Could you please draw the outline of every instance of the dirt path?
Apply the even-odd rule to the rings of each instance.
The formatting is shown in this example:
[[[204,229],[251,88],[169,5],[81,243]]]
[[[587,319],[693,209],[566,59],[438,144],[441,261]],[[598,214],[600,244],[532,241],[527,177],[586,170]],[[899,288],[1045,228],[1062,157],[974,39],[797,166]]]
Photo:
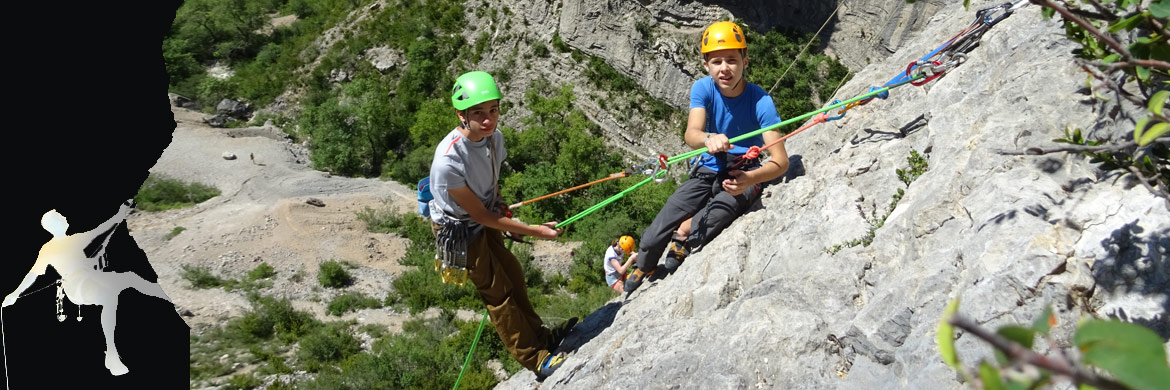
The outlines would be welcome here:
[[[192,313],[184,318],[197,333],[206,326],[222,324],[226,319],[241,315],[249,306],[241,291],[229,292],[219,289],[194,289],[180,276],[183,265],[208,267],[217,277],[240,278],[263,261],[277,270],[273,285],[261,293],[291,299],[296,307],[316,313],[320,319],[338,319],[324,314],[325,303],[343,291],[359,291],[380,299],[390,290],[390,282],[405,269],[397,261],[405,252],[408,241],[395,235],[370,233],[356,215],[365,208],[396,207],[403,211],[415,208],[413,189],[391,181],[338,177],[311,169],[307,153],[302,146],[289,143],[277,128],[215,129],[202,124],[203,113],[174,107],[177,126],[171,143],[150,172],[186,181],[206,184],[218,188],[222,194],[192,208],[154,213],[136,212],[127,219],[132,234],[159,274],[159,282],[181,310]],[[342,291],[323,288],[317,281],[318,264],[330,260],[345,260],[359,266],[350,271],[357,281]],[[409,315],[384,309],[372,309],[348,314],[341,318],[384,324],[395,330]],[[324,208],[305,203],[309,197],[324,201]],[[186,229],[169,240],[165,237],[178,226]],[[221,157],[227,151],[238,157],[231,161]]]

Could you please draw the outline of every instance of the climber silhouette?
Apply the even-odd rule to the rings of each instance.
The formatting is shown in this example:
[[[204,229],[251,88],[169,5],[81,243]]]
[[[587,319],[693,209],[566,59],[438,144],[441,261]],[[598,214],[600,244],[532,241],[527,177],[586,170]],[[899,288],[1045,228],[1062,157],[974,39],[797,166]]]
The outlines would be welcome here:
[[[133,204],[133,200],[128,200],[121,205],[117,214],[91,231],[66,235],[69,226],[66,218],[55,210],[50,210],[43,215],[41,222],[43,227],[54,236],[43,245],[33,266],[15,291],[5,297],[1,307],[12,305],[35,280],[46,272],[46,267],[51,265],[61,276],[59,288],[69,300],[78,305],[102,305],[101,322],[106,341],[105,367],[116,377],[130,371],[122,362],[114,342],[119,293],[128,288],[133,288],[144,294],[171,301],[158,284],[147,281],[133,272],[105,272],[101,263],[105,256],[105,244],[113,234],[112,230],[124,221]],[[86,247],[107,232],[102,246],[92,257],[85,254]]]

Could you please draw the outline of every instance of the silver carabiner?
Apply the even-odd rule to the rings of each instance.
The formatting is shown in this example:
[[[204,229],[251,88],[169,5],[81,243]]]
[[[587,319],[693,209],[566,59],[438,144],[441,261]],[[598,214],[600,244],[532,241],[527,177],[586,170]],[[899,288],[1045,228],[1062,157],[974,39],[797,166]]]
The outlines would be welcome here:
[[[666,181],[666,179],[669,175],[669,166],[667,156],[660,154],[658,156],[658,164],[656,165],[651,177],[652,177],[655,183],[661,183]],[[664,172],[661,178],[657,177],[659,172]]]

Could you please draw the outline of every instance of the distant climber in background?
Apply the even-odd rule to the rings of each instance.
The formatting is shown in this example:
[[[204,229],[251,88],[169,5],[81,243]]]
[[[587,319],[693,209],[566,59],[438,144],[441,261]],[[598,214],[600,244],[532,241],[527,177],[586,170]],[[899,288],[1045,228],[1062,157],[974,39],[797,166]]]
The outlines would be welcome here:
[[[625,235],[614,240],[605,253],[603,261],[606,284],[618,293],[624,293],[624,283],[626,279],[628,267],[637,259],[639,253],[633,252],[635,246],[634,240],[631,236]],[[626,254],[630,257],[622,264],[622,259]]]
[[[91,231],[66,235],[69,225],[67,219],[55,210],[50,210],[44,214],[41,221],[43,228],[52,234],[53,238],[43,245],[32,268],[15,291],[5,297],[1,307],[6,307],[15,303],[22,293],[33,284],[38,276],[44,274],[50,264],[61,277],[58,286],[58,320],[63,322],[65,315],[61,312],[60,299],[62,294],[75,304],[102,305],[101,322],[106,341],[105,367],[115,376],[126,374],[129,370],[122,362],[114,342],[119,294],[127,288],[133,288],[144,294],[171,301],[158,284],[147,281],[133,272],[115,272],[103,271],[106,246],[115,228],[123,222],[133,205],[133,199],[122,204],[117,214]],[[85,255],[86,247],[104,234],[105,238],[101,248],[92,256]]]
[[[764,184],[783,175],[790,162],[783,142],[766,149],[772,158],[761,166],[759,158],[741,159],[751,146],[759,147],[780,139],[779,131],[771,131],[730,144],[730,139],[781,122],[772,99],[761,87],[744,80],[744,71],[748,63],[746,38],[740,27],[731,22],[721,21],[709,25],[701,37],[702,64],[709,75],[692,83],[690,109],[683,141],[693,149],[707,148],[691,171],[689,179],[679,186],[643,233],[636,270],[626,279],[625,290],[630,294],[657,270],[659,258],[670,241],[674,230],[675,241],[665,263],[666,273],[672,273],[690,252],[706,244],[759,200]],[[682,238],[683,222],[692,219],[689,233]]]

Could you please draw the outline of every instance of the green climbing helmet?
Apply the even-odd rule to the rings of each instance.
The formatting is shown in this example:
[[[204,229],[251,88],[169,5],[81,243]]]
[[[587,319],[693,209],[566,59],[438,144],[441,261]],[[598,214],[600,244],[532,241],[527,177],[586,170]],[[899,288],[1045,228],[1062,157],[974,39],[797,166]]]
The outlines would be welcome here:
[[[452,92],[451,102],[455,109],[462,111],[481,103],[492,100],[502,99],[502,95],[491,75],[482,71],[472,71],[459,76],[456,80]]]

